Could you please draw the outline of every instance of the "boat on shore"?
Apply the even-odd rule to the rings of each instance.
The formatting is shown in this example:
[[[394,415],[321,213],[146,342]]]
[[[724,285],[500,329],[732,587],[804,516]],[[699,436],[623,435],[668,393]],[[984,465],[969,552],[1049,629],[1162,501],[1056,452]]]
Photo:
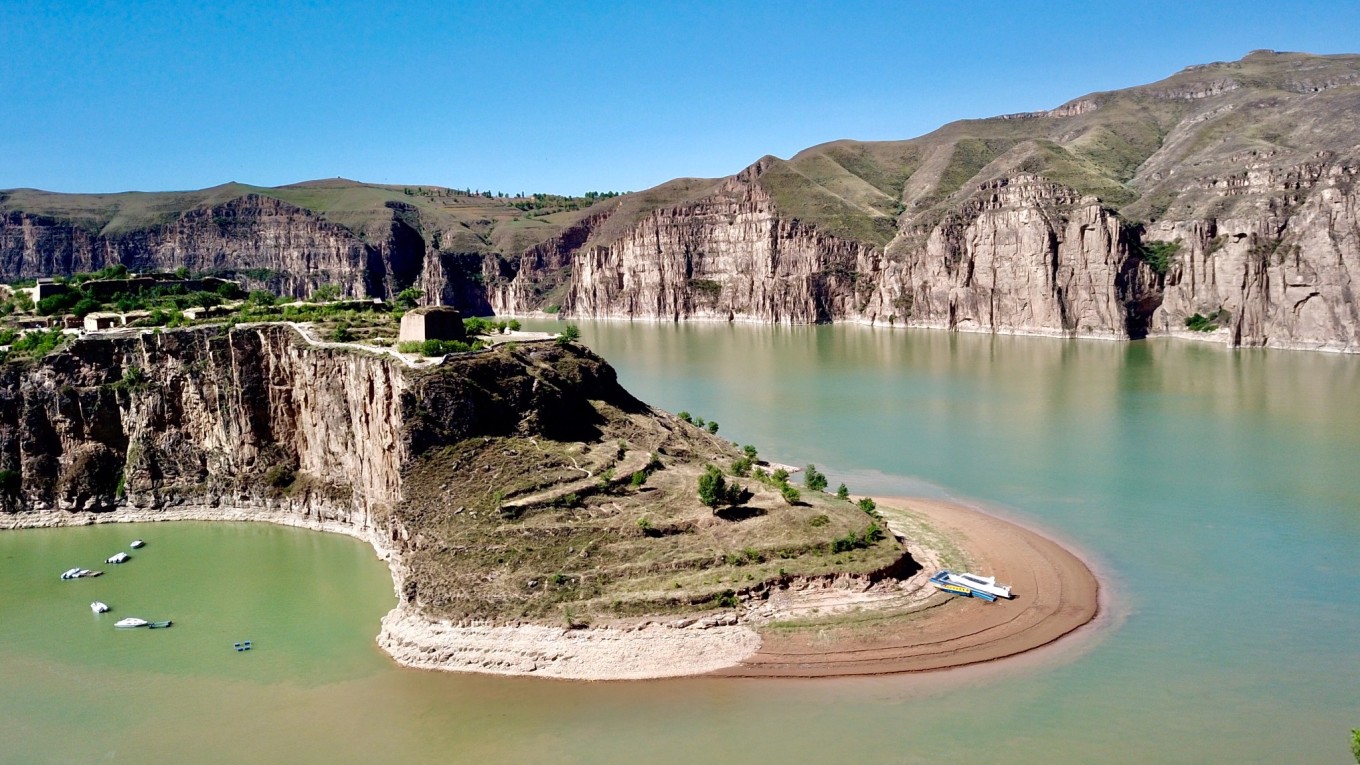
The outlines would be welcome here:
[[[117,628],[136,628],[148,626],[150,624],[147,620],[135,617],[127,617],[116,622],[114,626]]]
[[[110,608],[107,604],[100,601],[95,601],[90,604],[92,612],[96,614],[108,612]]]
[[[97,577],[102,575],[103,571],[97,571],[81,568],[72,568],[62,573],[60,577],[63,580],[69,580],[83,578]]]
[[[992,602],[1001,597],[1009,599],[1013,598],[1010,586],[996,583],[995,577],[985,577],[967,572],[955,573],[945,570],[937,573],[930,578],[930,583],[942,591],[957,595],[977,598]]]
[[[125,552],[120,552],[106,559],[106,563],[113,564],[121,564],[131,559],[131,556]]]

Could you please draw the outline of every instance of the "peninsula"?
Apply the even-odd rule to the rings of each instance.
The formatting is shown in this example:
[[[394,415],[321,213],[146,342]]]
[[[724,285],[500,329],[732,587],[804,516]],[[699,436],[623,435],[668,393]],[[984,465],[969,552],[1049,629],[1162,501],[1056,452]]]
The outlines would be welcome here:
[[[46,352],[15,355],[0,367],[0,528],[149,520],[262,520],[354,535],[371,543],[391,567],[398,605],[383,621],[378,641],[398,662],[417,667],[583,679],[645,678],[708,673],[793,676],[911,671],[989,660],[1050,642],[1094,617],[1096,581],[1079,561],[1037,535],[959,508],[921,502],[856,501],[793,483],[787,470],[719,437],[717,423],[655,410],[624,391],[607,363],[567,337],[549,338],[500,329],[444,355],[425,356],[366,341],[334,341],[320,323],[271,321],[94,330]],[[974,564],[1013,579],[1020,595],[1015,602],[988,604],[938,594],[924,582],[935,567]]]

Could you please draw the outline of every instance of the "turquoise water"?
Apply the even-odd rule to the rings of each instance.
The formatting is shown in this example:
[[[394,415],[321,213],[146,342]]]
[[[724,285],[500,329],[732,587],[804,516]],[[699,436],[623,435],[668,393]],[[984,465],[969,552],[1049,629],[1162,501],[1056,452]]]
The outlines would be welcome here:
[[[1106,626],[1026,659],[952,673],[823,682],[672,681],[655,683],[585,684],[438,674],[398,669],[372,644],[378,621],[394,600],[385,569],[366,546],[345,537],[260,525],[187,523],[0,532],[0,762],[828,762],[1346,762],[1350,727],[1360,727],[1360,379],[1360,359],[1304,353],[1242,351],[1175,342],[1117,344],[845,327],[582,324],[585,341],[615,364],[625,385],[649,403],[720,421],[721,433],[783,462],[812,463],[859,492],[957,497],[1047,529],[1091,558],[1112,592]],[[95,580],[59,582],[60,570],[99,562],[138,535],[149,542],[133,561]],[[177,620],[171,630],[114,632],[111,621],[129,615]],[[100,618],[87,609],[96,597],[115,607]],[[230,643],[253,638],[256,650],[237,655]]]

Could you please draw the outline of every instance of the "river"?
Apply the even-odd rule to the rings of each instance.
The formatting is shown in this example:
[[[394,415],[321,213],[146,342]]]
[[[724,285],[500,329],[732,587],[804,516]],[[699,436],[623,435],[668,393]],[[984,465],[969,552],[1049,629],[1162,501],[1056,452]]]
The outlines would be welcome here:
[[[1126,344],[845,326],[795,327],[581,322],[584,341],[615,364],[626,387],[650,404],[719,421],[721,433],[781,462],[814,463],[856,492],[956,498],[1047,531],[1085,555],[1103,579],[1108,607],[1098,626],[1030,657],[947,673],[829,681],[681,681],[586,684],[431,673],[398,669],[373,644],[380,617],[394,602],[386,569],[365,545],[344,537],[260,524],[141,524],[0,533],[0,763],[97,762],[836,762],[1255,763],[1348,761],[1349,730],[1360,721],[1360,359],[1302,352],[1256,351],[1163,340]],[[99,562],[138,535],[149,545],[100,579],[60,582],[60,570]],[[171,630],[115,632],[110,623],[124,615],[177,619]],[[96,597],[115,609],[97,618],[87,608]],[[240,639],[255,641],[250,653],[231,648]]]

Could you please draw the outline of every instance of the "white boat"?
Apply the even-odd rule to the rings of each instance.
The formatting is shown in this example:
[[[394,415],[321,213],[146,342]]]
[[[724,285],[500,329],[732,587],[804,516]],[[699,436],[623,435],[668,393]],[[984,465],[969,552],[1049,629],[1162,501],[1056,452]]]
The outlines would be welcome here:
[[[967,572],[950,574],[948,578],[951,583],[957,584],[990,594],[998,597],[1013,598],[1011,586],[997,583],[994,577],[987,577]]]
[[[80,568],[73,568],[61,573],[61,580],[69,580],[90,577],[96,577],[102,575],[103,572]]]
[[[120,552],[106,559],[106,563],[113,564],[122,564],[132,557],[125,552]]]
[[[118,628],[134,628],[147,626],[149,623],[147,620],[135,617],[129,617],[117,621],[114,626]]]
[[[93,601],[90,605],[92,611],[97,614],[107,612],[111,609],[107,604],[99,601]]]
[[[143,547],[146,543],[140,539],[136,539],[131,542],[130,547],[136,549]]]

